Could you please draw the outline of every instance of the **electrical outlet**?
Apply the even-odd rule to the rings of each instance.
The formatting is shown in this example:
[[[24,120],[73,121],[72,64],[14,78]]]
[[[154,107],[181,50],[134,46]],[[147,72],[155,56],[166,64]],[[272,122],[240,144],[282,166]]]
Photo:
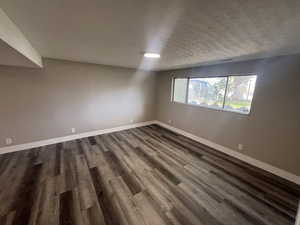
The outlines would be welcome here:
[[[134,121],[134,119],[132,119],[131,118],[130,123],[133,123]]]
[[[13,142],[12,138],[6,138],[5,141],[6,145],[11,145]]]
[[[239,151],[243,151],[244,146],[242,145],[244,144],[238,144],[238,147]]]
[[[172,124],[172,120],[168,120],[168,123],[171,124]]]
[[[71,132],[74,133],[76,133],[76,128],[71,128]]]

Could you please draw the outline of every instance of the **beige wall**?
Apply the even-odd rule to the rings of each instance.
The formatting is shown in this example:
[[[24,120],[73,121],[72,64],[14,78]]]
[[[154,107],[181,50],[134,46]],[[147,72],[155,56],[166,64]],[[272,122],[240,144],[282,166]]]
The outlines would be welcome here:
[[[138,72],[134,70],[121,68],[47,59],[43,69],[35,69],[0,66],[0,147],[5,147],[4,138],[12,137],[15,144],[19,144],[69,135],[72,127],[76,127],[78,133],[114,127],[127,124],[133,119],[134,123],[157,119],[166,123],[172,119],[171,125],[236,150],[239,143],[244,144],[244,154],[286,170],[300,176],[300,145],[298,140],[300,135],[300,56],[271,58],[269,59],[202,67],[190,69],[160,72],[157,77],[154,73]],[[184,76],[191,75],[208,76],[253,73],[259,74],[251,115],[246,115],[220,111],[170,102],[171,86],[171,80],[173,76]]]
[[[78,133],[114,127],[127,124],[133,119],[134,123],[152,120],[154,119],[154,100],[155,78],[154,73],[138,72],[134,70],[121,68],[47,59],[45,60],[43,69],[35,69],[0,66],[0,147],[5,146],[5,137],[12,137],[14,140],[14,144],[18,144],[58,137],[71,135],[71,128],[76,128]]]
[[[298,175],[300,175],[300,104],[300,55],[295,56],[280,57],[264,60],[260,60],[238,63],[233,63],[182,70],[160,72],[158,76],[157,85],[157,119],[165,123],[172,119],[172,126],[179,128],[222,145],[236,150],[239,143],[244,144],[244,149],[243,153],[252,157],[288,171]],[[233,74],[245,74],[254,72],[258,74],[258,79],[251,114],[245,115],[229,112],[218,111],[210,109],[170,102],[171,94],[171,81],[173,76],[209,76]]]

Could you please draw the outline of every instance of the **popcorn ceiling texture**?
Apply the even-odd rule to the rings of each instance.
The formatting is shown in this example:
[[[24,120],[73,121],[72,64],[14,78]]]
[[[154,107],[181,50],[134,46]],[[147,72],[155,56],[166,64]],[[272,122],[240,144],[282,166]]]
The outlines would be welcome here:
[[[215,63],[219,60],[231,58],[238,60],[296,53],[300,52],[300,0],[253,0],[249,1],[241,0],[155,0],[151,1],[141,0],[105,1],[107,0],[96,1],[62,0],[58,1],[10,0],[2,0],[0,6],[20,28],[43,57],[57,58],[62,59],[128,67],[139,67],[159,70],[190,66],[194,64],[200,64]],[[162,56],[160,60],[156,61],[143,60],[142,51],[161,52]]]

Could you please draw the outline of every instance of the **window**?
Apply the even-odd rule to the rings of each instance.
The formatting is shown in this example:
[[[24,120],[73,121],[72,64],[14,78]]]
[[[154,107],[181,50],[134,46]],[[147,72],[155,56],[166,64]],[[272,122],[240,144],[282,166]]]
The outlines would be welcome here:
[[[198,78],[175,78],[173,82],[173,101],[183,103],[224,110],[237,112],[246,114],[250,114],[251,105],[254,93],[257,75],[250,75],[248,76],[228,76],[220,77]]]
[[[226,95],[224,109],[226,109],[232,111],[236,111],[245,113],[249,113],[250,111],[252,101],[256,82],[256,76],[231,76],[228,78],[228,82]]]
[[[187,86],[188,79],[186,78],[178,78],[174,79],[174,90],[173,101],[177,102],[184,103],[186,102]]]
[[[191,78],[189,81],[188,102],[190,104],[194,104],[208,107],[217,108],[222,108],[224,99],[227,78],[222,77],[220,78]]]

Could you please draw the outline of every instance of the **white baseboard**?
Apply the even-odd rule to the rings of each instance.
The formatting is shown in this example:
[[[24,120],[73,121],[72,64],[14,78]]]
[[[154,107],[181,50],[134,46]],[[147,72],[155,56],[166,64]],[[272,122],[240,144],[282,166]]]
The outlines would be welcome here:
[[[300,185],[300,177],[284,170],[273,166],[264,162],[255,159],[249,156],[242,154],[227,147],[218,144],[203,138],[197,136],[180,129],[174,127],[159,121],[155,121],[155,124],[157,124],[168,129],[185,136],[212,148],[227,154],[251,165],[259,168],[278,176],[283,178],[296,184]],[[300,224],[296,224],[296,225],[300,225]]]
[[[0,148],[0,154],[25,150],[29,149],[48,145],[53,144],[69,141],[82,138],[99,135],[107,133],[115,132],[129,129],[137,127],[145,126],[156,123],[154,122],[156,121],[146,121],[148,122],[144,122],[126,125],[113,128],[104,129],[102,130],[96,130],[94,131],[77,134],[61,137],[55,138],[39,141],[28,143],[23,144],[4,147]]]
[[[298,213],[296,218],[296,222],[295,225],[300,225],[300,201],[299,199]]]
[[[206,145],[212,148],[227,154],[250,164],[283,178],[299,185],[300,185],[300,177],[276,167],[240,153],[231,149],[215,143],[206,139],[197,136],[180,129],[174,127],[159,121],[150,121],[132,124],[111,128],[72,135],[45,140],[28,143],[0,148],[0,154],[24,150],[49,145],[73,140],[102,134],[120,131],[137,127],[146,126],[152,124],[157,124],[161,126],[171,130],[175,132],[190,138],[196,141]]]

